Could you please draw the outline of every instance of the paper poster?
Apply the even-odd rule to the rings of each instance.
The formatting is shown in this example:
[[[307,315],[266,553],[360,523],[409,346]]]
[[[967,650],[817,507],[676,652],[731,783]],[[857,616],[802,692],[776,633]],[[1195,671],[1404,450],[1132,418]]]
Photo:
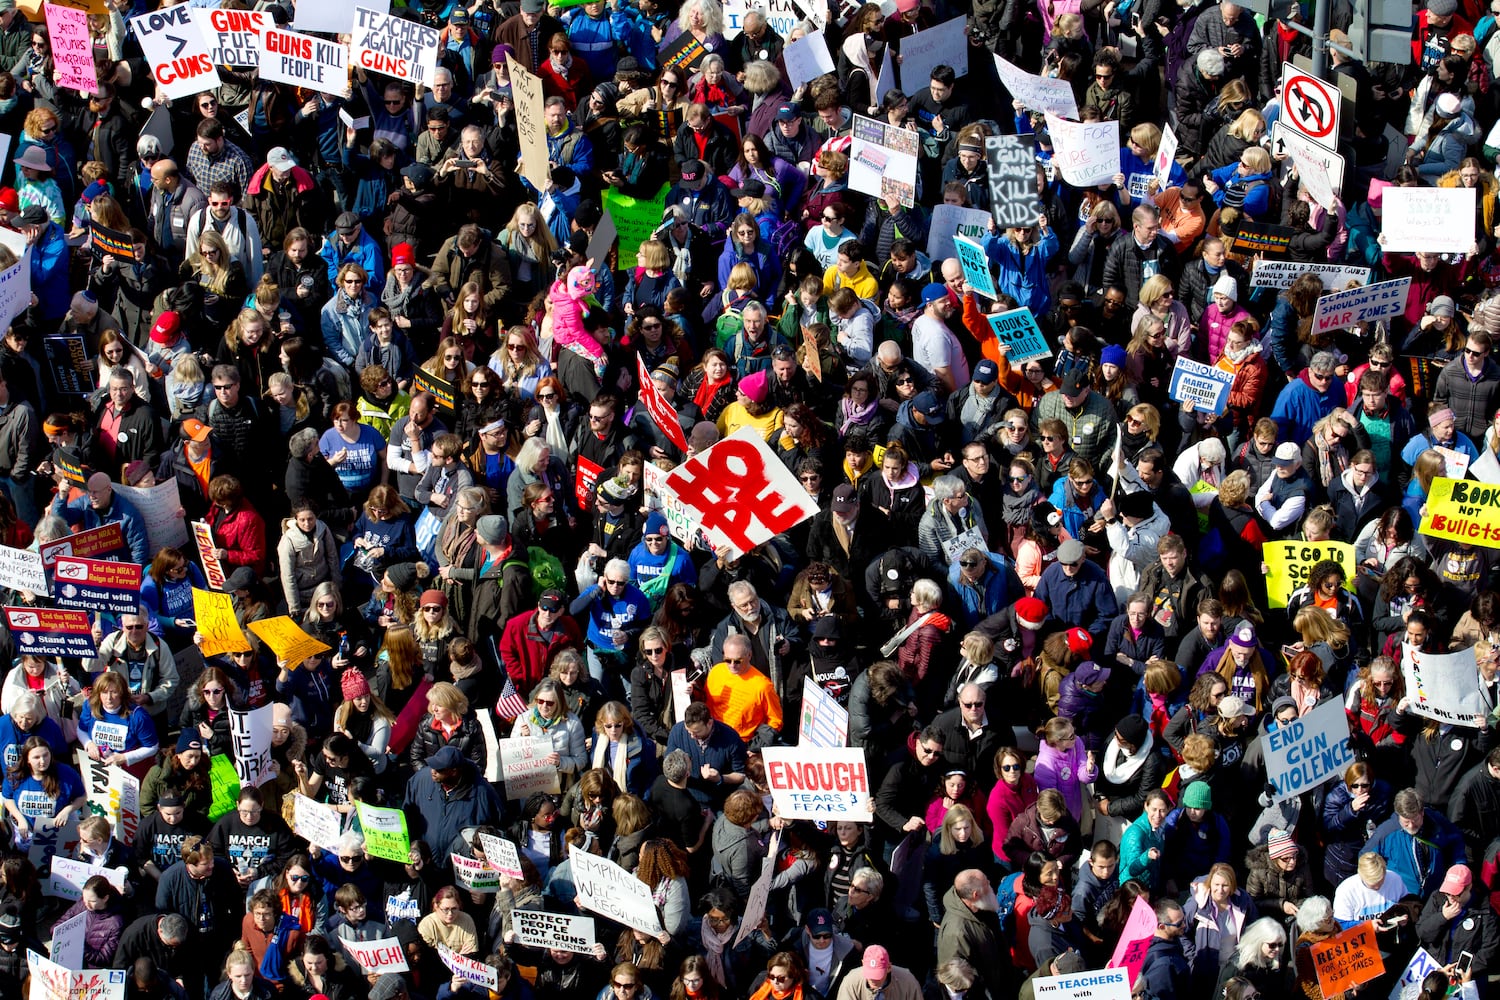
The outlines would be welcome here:
[[[204,37],[211,61],[216,65],[236,69],[257,68],[260,63],[262,46],[261,38],[265,30],[275,26],[275,20],[267,10],[231,10],[212,8],[201,8],[194,11],[193,20]]]
[[[246,627],[269,647],[277,658],[286,662],[288,666],[294,668],[311,655],[331,650],[327,644],[307,634],[288,616],[284,615],[250,622]]]
[[[81,911],[72,917],[58,922],[53,926],[50,953],[51,960],[61,966],[71,969],[83,968],[84,962],[84,941],[85,925],[88,919],[88,911]]]
[[[965,280],[970,288],[978,294],[991,299],[997,298],[997,291],[986,253],[982,246],[966,238],[956,236],[953,240],[955,255],[961,266]]]
[[[948,65],[959,79],[968,73],[968,49],[967,18],[960,16],[900,39],[899,75],[903,92],[909,96],[914,96],[926,90],[930,85],[932,71],[939,65]]]
[[[338,850],[338,842],[343,830],[343,820],[341,814],[333,807],[316,801],[298,793],[293,793],[294,807],[294,832],[313,846],[329,852]]]
[[[88,395],[96,389],[94,363],[89,357],[82,337],[70,334],[43,337],[43,345],[50,373],[59,392],[72,395]]]
[[[185,5],[165,7],[130,18],[130,24],[139,43],[157,86],[166,98],[173,100],[220,88],[221,80],[210,58],[203,35],[193,22],[191,9]]]
[[[637,353],[637,375],[640,388],[639,396],[641,404],[658,428],[684,455],[688,450],[688,444],[676,412],[672,405],[662,396],[648,372],[643,358]]]
[[[113,555],[127,556],[128,554],[122,527],[118,522],[112,522],[99,527],[73,533],[53,542],[38,545],[44,565],[48,567],[55,565],[57,558],[61,556],[84,558],[101,558]]]
[[[218,548],[210,525],[203,521],[193,521],[191,525],[192,534],[209,586],[213,589],[223,591],[227,577],[217,553]]]
[[[602,205],[616,228],[620,247],[633,249],[650,239],[663,222],[666,196],[671,187],[664,183],[653,198],[637,198],[622,193],[611,187],[606,187],[601,194]]]
[[[350,52],[353,63],[366,71],[425,85],[431,85],[438,61],[440,33],[438,29],[419,20],[394,16],[384,10],[372,10],[362,5],[355,8],[350,37]]]
[[[580,510],[594,510],[594,493],[602,468],[596,463],[584,456],[580,455],[576,457],[575,502]]]
[[[56,656],[90,658],[98,654],[87,612],[79,611],[9,606],[4,608],[8,627],[16,644],[16,652],[21,655]]]
[[[208,814],[209,821],[213,822],[236,809],[240,790],[238,774],[231,756],[216,753],[210,757],[210,769],[211,803]]]
[[[366,975],[378,975],[409,971],[404,951],[398,938],[390,937],[364,941],[341,938],[339,944]]]
[[[1392,187],[1385,188],[1382,201],[1381,227],[1385,240],[1383,247],[1386,253],[1424,252],[1466,254],[1475,243],[1474,225],[1476,189],[1463,187]]]
[[[1157,928],[1157,919],[1153,907],[1145,896],[1139,896],[1134,901],[1129,917],[1108,963],[1107,968],[1124,968],[1128,973],[1130,981],[1133,987],[1143,966],[1148,948]]]
[[[513,56],[507,56],[513,99],[515,122],[521,149],[521,174],[538,192],[546,190],[550,177],[550,170],[544,111],[544,97],[541,79],[522,66]]]
[[[984,142],[991,196],[991,211],[999,227],[1034,227],[1043,210],[1037,191],[1037,168],[1034,136],[1009,135],[1005,136],[988,136]]]
[[[92,41],[88,25],[88,14],[84,11],[47,2],[44,7],[54,65],[52,74],[55,85],[92,95],[97,90],[97,77],[94,66]]]
[[[981,244],[989,229],[992,219],[991,214],[984,210],[944,204],[933,207],[927,247],[928,258],[936,264],[956,256],[955,237],[961,236]]]
[[[674,711],[674,722],[680,723],[684,721],[687,707],[692,701],[692,685],[687,678],[687,672],[684,667],[671,671],[671,680]]]
[[[1319,334],[1345,330],[1361,322],[1372,322],[1400,315],[1405,311],[1411,279],[1410,275],[1397,279],[1326,294],[1317,299],[1313,321],[1313,332]]]
[[[1441,446],[1434,446],[1430,449],[1436,452],[1445,460],[1444,477],[1452,479],[1463,479],[1469,466],[1469,456],[1465,453]]]
[[[776,863],[779,856],[781,831],[773,831],[770,837],[759,875],[752,885],[745,902],[743,914],[732,946],[737,948],[742,942],[757,930],[766,919],[771,884],[776,872]]]
[[[1298,796],[1342,775],[1347,767],[1355,761],[1349,742],[1349,724],[1342,702],[1337,698],[1325,701],[1289,724],[1280,724],[1260,736],[1268,780],[1276,789],[1276,801],[1281,802]]]
[[[1119,122],[1114,120],[1100,122],[1082,123],[1065,120],[1049,113],[1045,116],[1049,133],[1054,145],[1053,164],[1068,183],[1077,187],[1088,187],[1110,182],[1121,169]]]
[[[893,198],[907,208],[915,204],[915,187],[921,136],[913,129],[906,129],[856,114],[853,118],[849,159],[848,188],[885,200]]]
[[[256,787],[277,776],[277,768],[272,756],[272,721],[274,705],[269,704],[247,712],[229,709],[231,741],[236,767],[242,787]]]
[[[606,260],[618,238],[618,231],[609,212],[604,211],[591,236],[585,252],[585,260],[591,259],[597,262]],[[629,255],[638,252],[639,244],[632,247],[622,247],[622,260],[628,259]]]
[[[1450,653],[1428,653],[1403,642],[1401,665],[1410,712],[1448,724],[1477,728],[1485,709],[1480,693],[1480,681],[1473,647]]]
[[[1157,181],[1158,190],[1165,190],[1170,187],[1171,173],[1176,164],[1175,160],[1179,142],[1170,124],[1164,124],[1157,154],[1154,163],[1154,176]]]
[[[1384,968],[1373,922],[1365,921],[1331,938],[1311,945],[1311,955],[1319,986],[1324,996],[1329,997],[1344,993],[1351,988],[1384,975]]]
[[[4,271],[0,271],[0,335],[11,326],[13,320],[29,308],[31,295],[29,255]]]
[[[90,759],[83,747],[78,747],[75,756],[74,765],[84,785],[90,814],[103,817],[110,822],[114,838],[127,846],[134,846],[141,819],[139,779],[122,768]],[[14,763],[7,759],[7,767]]]
[[[261,79],[329,94],[342,95],[348,92],[348,62],[349,50],[346,44],[278,28],[267,28],[262,35],[259,71]],[[321,3],[302,3],[298,10],[325,10],[336,5],[326,1]]]
[[[69,857],[57,856],[52,859],[50,874],[43,888],[44,895],[76,902],[81,897],[83,886],[91,878],[97,875],[103,876],[114,887],[123,892],[128,871],[124,866],[110,869],[101,865],[89,864]]]
[[[565,951],[592,956],[594,952],[595,931],[593,918],[517,908],[512,911],[512,921],[516,934],[516,943],[524,947]]]
[[[227,652],[248,650],[252,648],[236,618],[231,594],[205,591],[193,587],[195,627],[202,640],[198,648],[206,659]]]
[[[143,567],[138,564],[59,556],[54,567],[55,598],[57,607],[94,612],[105,611],[117,614],[134,614],[139,610]]]
[[[520,865],[519,855],[515,843],[506,838],[498,837],[490,834],[479,833],[481,848],[489,865],[499,874],[511,878],[522,879],[524,875]]]
[[[360,7],[383,13],[389,12],[389,0],[321,0],[317,3],[297,3],[292,25],[298,32],[314,32],[341,35],[348,35],[353,29],[356,10]]]
[[[410,843],[405,814],[400,809],[380,807],[361,802],[356,805],[361,828],[366,839],[366,852],[369,856],[404,863],[410,859]]]
[[[1075,95],[1071,84],[1065,80],[1033,75],[995,55],[994,59],[999,77],[1011,96],[1029,110],[1037,112],[1048,112],[1066,118],[1076,120],[1079,116]]]
[[[1492,548],[1500,548],[1500,489],[1487,484],[1440,477],[1435,479],[1428,493],[1426,512],[1419,529],[1422,534]]]
[[[767,782],[778,815],[787,820],[801,819],[866,823],[873,821],[873,802],[863,749],[857,748],[799,747],[766,747],[763,751]]]
[[[1058,976],[1040,977],[1033,979],[1035,1000],[1130,1000],[1131,994],[1130,976],[1127,970],[1119,968],[1111,969],[1107,969]]]
[[[547,762],[547,758],[556,751],[549,736],[500,739],[502,776],[507,798],[511,800],[523,800],[535,793],[557,793],[559,789],[557,766]]]
[[[847,745],[848,722],[849,712],[809,674],[804,678],[801,721],[799,731],[799,745],[823,747],[843,747]]]
[[[1214,416],[1222,414],[1227,407],[1230,390],[1233,386],[1234,374],[1214,366],[1206,365],[1180,355],[1176,360],[1169,384],[1169,397],[1184,404],[1191,403],[1195,412],[1206,412]]]
[[[31,980],[29,994],[30,1000],[125,1000],[127,974],[125,970],[76,970],[65,967],[28,948],[27,953],[27,970]]]
[[[0,545],[0,587],[47,596],[50,592],[41,554],[29,550]]]
[[[482,893],[492,893],[499,891],[499,873],[484,862],[456,854],[450,854],[450,861],[455,879],[455,884],[468,891]]]
[[[1330,291],[1343,290],[1351,283],[1358,285],[1368,284],[1371,276],[1371,268],[1342,264],[1308,263],[1289,261],[1262,260],[1255,262],[1251,274],[1251,287],[1287,288],[1304,273],[1315,273],[1322,282],[1325,289]]]
[[[1033,359],[1052,357],[1052,352],[1030,309],[1026,307],[987,316],[987,321],[998,340],[1009,346],[1010,352],[1007,359],[1011,365],[1019,365]]]
[[[1500,459],[1493,450],[1485,448],[1478,459],[1471,464],[1468,470],[1468,474],[1483,483],[1500,484]]]
[[[179,514],[182,508],[178,484],[176,478],[169,478],[151,487],[135,487],[113,484],[114,492],[131,502],[144,522],[153,553],[165,547],[184,549],[189,543],[190,537],[186,522]]]
[[[655,936],[662,930],[656,906],[649,888],[634,875],[610,860],[584,852],[570,845],[569,854],[579,907],[591,911],[615,922]]]
[[[491,966],[456,952],[440,942],[437,946],[438,957],[455,976],[463,981],[493,992],[498,992],[498,970]]]
[[[1332,541],[1308,542],[1297,540],[1283,540],[1263,543],[1262,558],[1268,568],[1265,575],[1269,607],[1274,608],[1285,608],[1293,592],[1307,584],[1311,570],[1319,561],[1330,560],[1337,562],[1344,572],[1344,588],[1353,594],[1356,576],[1353,544]]]
[[[822,30],[818,30],[786,45],[783,50],[783,60],[791,85],[795,89],[823,75],[835,72],[836,67]]]

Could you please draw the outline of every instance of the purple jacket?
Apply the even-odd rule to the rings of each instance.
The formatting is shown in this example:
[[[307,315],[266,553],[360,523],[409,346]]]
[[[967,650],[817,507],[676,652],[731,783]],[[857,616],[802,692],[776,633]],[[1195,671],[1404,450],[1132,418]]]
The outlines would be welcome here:
[[[89,911],[85,920],[84,933],[84,968],[110,968],[125,925],[124,916],[115,908],[100,912]],[[66,920],[86,910],[81,899],[73,904],[59,919]]]
[[[1112,720],[1106,717],[1110,706],[1101,695],[1087,690],[1078,680],[1080,671],[1076,670],[1061,680],[1059,691],[1059,698],[1055,715],[1072,720],[1074,724],[1080,744],[1087,750],[1102,752],[1112,731]]]

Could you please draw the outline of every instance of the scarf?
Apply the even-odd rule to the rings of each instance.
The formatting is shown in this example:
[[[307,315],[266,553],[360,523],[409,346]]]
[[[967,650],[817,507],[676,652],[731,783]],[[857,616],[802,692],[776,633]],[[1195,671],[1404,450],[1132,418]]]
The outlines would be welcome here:
[[[628,743],[625,739],[615,744],[617,748],[613,761],[609,768],[617,786],[622,789],[627,788],[626,775],[629,757]],[[607,753],[610,742],[599,738],[595,743],[592,761],[592,766],[596,768],[606,767]]]
[[[554,718],[549,720],[542,717],[534,705],[527,713],[526,718],[527,725],[539,730],[544,734],[548,733],[552,727],[564,718],[564,713],[559,711]]]
[[[283,914],[268,944],[259,968],[259,975],[270,983],[281,983],[286,975],[286,963],[285,944],[291,932],[300,928],[299,919],[289,914]]]
[[[293,917],[304,932],[309,934],[313,929],[316,916],[310,895],[306,893],[300,894],[294,899],[287,889],[283,888],[278,893],[283,912]]]
[[[409,304],[412,299],[421,288],[421,282],[417,280],[413,280],[403,288],[398,288],[398,282],[393,277],[388,281],[381,292],[381,302],[393,315],[400,316],[408,315]]]
[[[799,983],[793,989],[783,993],[775,992],[771,983],[768,979],[763,982],[761,986],[751,994],[749,1000],[803,1000],[803,985]]]
[[[1120,433],[1122,448],[1122,453],[1127,460],[1133,460],[1145,448],[1152,443],[1146,431],[1131,432],[1122,424],[1120,428]]]
[[[1008,489],[1002,494],[1002,514],[1004,522],[1009,525],[1022,526],[1029,524],[1032,510],[1039,497],[1039,492],[1033,484],[1023,493],[1017,494]]]
[[[910,328],[923,312],[922,308],[918,305],[903,309],[896,309],[887,303],[883,309],[883,313],[891,318],[901,327]]]
[[[1112,736],[1106,748],[1104,757],[1100,764],[1101,776],[1111,784],[1122,785],[1131,781],[1154,750],[1154,739],[1148,730],[1147,738],[1134,754],[1128,756],[1121,760],[1122,751],[1117,737]]]
[[[732,925],[722,933],[717,932],[711,925],[708,916],[703,916],[701,923],[701,940],[710,973],[722,988],[727,986],[724,950],[729,946],[737,929],[736,925]]]
[[[878,402],[872,401],[863,406],[855,406],[848,396],[841,398],[839,406],[839,417],[838,432],[840,437],[845,436],[853,425],[863,426],[872,422],[878,408]]]
[[[1254,355],[1261,351],[1261,346],[1259,342],[1253,340],[1247,343],[1245,347],[1238,351],[1232,351],[1226,347],[1223,351],[1223,357],[1228,359],[1233,364],[1237,366],[1243,363]]]

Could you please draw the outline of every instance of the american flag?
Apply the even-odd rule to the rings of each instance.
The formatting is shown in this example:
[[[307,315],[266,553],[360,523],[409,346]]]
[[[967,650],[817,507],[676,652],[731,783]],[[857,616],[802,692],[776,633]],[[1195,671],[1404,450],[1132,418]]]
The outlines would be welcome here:
[[[527,703],[520,696],[511,678],[507,674],[504,688],[500,696],[495,709],[498,716],[505,720],[514,720],[526,711]]]

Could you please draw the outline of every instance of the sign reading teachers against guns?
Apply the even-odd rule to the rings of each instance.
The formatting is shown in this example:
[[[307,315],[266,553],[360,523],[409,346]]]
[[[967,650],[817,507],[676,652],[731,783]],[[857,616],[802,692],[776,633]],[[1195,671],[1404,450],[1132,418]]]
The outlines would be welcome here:
[[[1389,253],[1416,252],[1467,253],[1475,241],[1474,226],[1476,189],[1459,186],[1454,188],[1434,187],[1413,188],[1387,187],[1382,196],[1381,232],[1386,237],[1382,248]]]
[[[168,99],[174,99],[221,87],[221,80],[210,57],[203,34],[193,22],[190,6],[183,4],[157,10],[131,18],[130,24],[150,67],[153,79]]]
[[[1419,529],[1422,534],[1492,548],[1500,548],[1500,486],[1441,477],[1434,480],[1428,494],[1426,513]]]
[[[990,272],[988,258],[983,247],[971,240],[961,237],[954,237],[953,242],[956,256],[962,268],[965,280],[972,289],[979,294],[992,299],[998,298],[993,276]]]
[[[262,79],[331,94],[344,94],[348,88],[348,47],[344,44],[278,28],[268,28],[263,32],[259,74]],[[301,6],[319,6],[314,3]]]
[[[1214,416],[1222,414],[1227,406],[1229,392],[1234,380],[1234,374],[1184,357],[1178,357],[1172,373],[1169,388],[1169,397],[1185,404],[1191,404],[1194,411],[1206,412]]]
[[[540,949],[551,949],[589,955],[594,953],[595,930],[593,918],[532,910],[514,909],[512,915],[517,945]]]
[[[621,924],[654,936],[662,930],[650,889],[632,874],[610,860],[580,851],[577,847],[570,846],[569,853],[579,906]]]
[[[1043,210],[1038,195],[1034,138],[1029,136],[1007,135],[986,137],[985,150],[991,196],[991,210],[999,227],[1034,227]]]
[[[1346,329],[1360,322],[1381,320],[1401,314],[1405,310],[1411,277],[1405,277],[1326,294],[1317,299],[1313,321],[1313,333],[1318,334]]]
[[[1332,541],[1310,542],[1295,540],[1269,541],[1263,544],[1262,557],[1267,567],[1265,575],[1269,606],[1273,608],[1285,608],[1292,593],[1307,583],[1312,568],[1320,562],[1331,559],[1343,569],[1346,591],[1354,592],[1355,569],[1354,548],[1352,544]]]
[[[1128,970],[1121,968],[1108,968],[1084,973],[1038,978],[1033,981],[1035,1000],[1129,1000],[1131,993]]]
[[[375,72],[420,84],[430,84],[437,64],[439,45],[439,30],[420,22],[361,7],[355,8],[350,41],[350,53],[356,64],[368,72]]]
[[[1028,307],[1020,308],[988,316],[987,321],[998,340],[1009,347],[1008,363],[1021,364],[1034,359],[1049,357],[1053,354]]]
[[[1422,716],[1453,725],[1478,727],[1485,711],[1480,694],[1480,681],[1473,647],[1451,653],[1429,653],[1403,643],[1401,665],[1410,711]]]
[[[1343,773],[1354,758],[1350,748],[1348,722],[1342,702],[1338,699],[1329,699],[1304,715],[1286,724],[1279,724],[1261,736],[1268,779],[1276,789],[1276,801],[1280,802],[1306,792]]]
[[[1028,110],[1049,113],[1073,120],[1078,119],[1078,109],[1072,85],[1064,80],[1038,76],[1031,74],[996,55],[994,59],[998,75],[1011,96]]]
[[[1045,117],[1054,146],[1053,162],[1068,183],[1080,187],[1087,187],[1110,181],[1121,170],[1120,155],[1119,122],[1114,120],[1099,122],[1083,123],[1068,121],[1049,113]]]
[[[767,779],[778,816],[788,820],[803,819],[867,823],[873,820],[871,792],[863,749],[854,748],[799,747],[766,747],[763,752]]]

